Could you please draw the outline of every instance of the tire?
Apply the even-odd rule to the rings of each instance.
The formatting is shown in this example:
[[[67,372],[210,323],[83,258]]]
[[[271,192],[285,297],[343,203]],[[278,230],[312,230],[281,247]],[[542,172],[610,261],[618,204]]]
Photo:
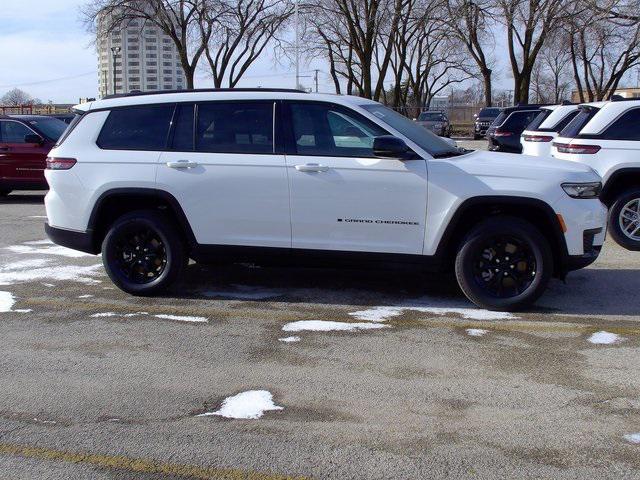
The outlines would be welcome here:
[[[610,234],[619,245],[628,250],[635,251],[640,251],[640,188],[634,188],[624,192],[618,196],[610,207],[608,221],[608,226]],[[632,233],[635,229],[635,234]]]
[[[4,197],[8,196],[11,192],[13,190],[4,189],[0,189],[0,197]]]
[[[139,296],[152,296],[165,291],[180,278],[188,262],[185,245],[177,228],[167,217],[155,211],[141,210],[129,213],[117,219],[109,229],[102,243],[102,257],[104,266],[113,283],[125,292]]]
[[[482,136],[480,135],[474,134],[473,138],[474,140],[478,140],[482,138]]]
[[[534,303],[545,291],[553,271],[553,255],[548,240],[530,223],[515,217],[499,216],[484,221],[472,228],[460,245],[455,261],[455,271],[458,284],[468,299],[481,308],[500,311],[515,311],[520,310]],[[514,256],[522,260],[513,263]]]

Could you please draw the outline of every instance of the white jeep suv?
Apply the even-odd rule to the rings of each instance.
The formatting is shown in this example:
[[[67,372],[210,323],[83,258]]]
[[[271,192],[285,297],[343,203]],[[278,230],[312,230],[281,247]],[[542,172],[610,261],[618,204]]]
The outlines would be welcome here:
[[[552,145],[552,155],[557,158],[581,163],[590,166],[599,173],[603,180],[602,200],[609,208],[609,231],[618,244],[630,250],[640,250],[640,99],[623,99],[610,101],[589,103],[580,105],[580,112],[560,133]]]
[[[464,294],[479,306],[508,311],[526,306],[540,297],[552,275],[560,276],[595,261],[605,238],[606,209],[599,200],[600,178],[590,167],[570,162],[459,149],[387,107],[360,97],[310,94],[286,90],[234,90],[125,95],[78,106],[81,115],[50,155],[46,176],[51,188],[46,198],[48,236],[58,244],[95,254],[100,252],[109,277],[124,291],[138,295],[152,295],[165,289],[180,276],[190,258],[198,262],[239,261],[325,265],[404,265],[430,271],[454,270]]]
[[[540,112],[528,126],[521,136],[521,143],[523,148],[522,153],[526,155],[541,156],[551,156],[551,142],[557,137],[559,133],[579,112],[578,105],[574,104],[561,104],[563,105],[542,106]]]

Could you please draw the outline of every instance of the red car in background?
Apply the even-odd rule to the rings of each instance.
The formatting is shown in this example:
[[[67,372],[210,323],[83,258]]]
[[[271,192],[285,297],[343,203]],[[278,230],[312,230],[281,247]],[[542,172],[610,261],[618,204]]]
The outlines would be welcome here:
[[[48,186],[44,176],[47,155],[68,126],[65,122],[52,117],[35,115],[16,115],[14,116],[0,116],[0,196],[5,196],[14,190],[47,190]]]

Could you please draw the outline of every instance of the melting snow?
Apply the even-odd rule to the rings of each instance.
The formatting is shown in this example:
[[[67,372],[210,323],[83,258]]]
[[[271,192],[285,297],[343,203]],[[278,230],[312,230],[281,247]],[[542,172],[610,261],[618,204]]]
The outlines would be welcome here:
[[[254,390],[240,393],[224,400],[220,409],[214,412],[208,412],[197,416],[221,416],[226,418],[243,419],[259,419],[266,411],[283,410],[283,407],[274,404],[272,395],[269,391],[263,390]]]
[[[470,329],[466,329],[466,333],[471,336],[479,337],[483,336],[488,333],[488,330],[483,329],[469,328]]]
[[[91,315],[92,318],[101,318],[112,317],[117,316],[117,314],[113,312],[104,312],[102,313],[96,313]]]
[[[298,336],[291,336],[287,337],[279,338],[278,340],[282,342],[288,343],[297,342],[298,342],[302,339]]]
[[[636,444],[640,444],[640,433],[635,433],[631,434],[628,434],[624,435],[624,439],[631,443]]]
[[[93,278],[99,274],[98,270],[103,266],[98,264],[87,266],[79,266],[71,265],[57,266],[53,265],[29,268],[24,268],[24,266],[17,268],[15,263],[0,268],[0,285],[10,285],[15,283],[28,282],[48,279],[58,281],[74,281],[87,284],[91,284],[100,283],[100,281]],[[20,267],[21,262],[17,262]],[[49,286],[49,284],[44,285]]]
[[[9,292],[0,291],[0,312],[10,312],[15,302],[14,295]]]
[[[311,320],[306,320],[302,321],[297,321],[285,324],[281,330],[289,332],[310,331],[349,331],[373,329],[385,328],[388,326],[377,323],[352,323],[331,321]]]
[[[207,323],[208,319],[204,317],[194,316],[182,316],[163,314],[159,314],[157,315],[153,315],[157,318],[171,320],[186,322],[201,323]]]
[[[90,254],[60,246],[47,246],[39,248],[36,246],[26,244],[24,245],[16,245],[7,247],[7,249],[15,253],[22,254],[42,254],[63,256],[73,258],[78,258],[87,256],[91,256]]]
[[[414,305],[384,306],[374,307],[370,309],[353,312],[350,315],[360,320],[378,322],[382,322],[394,317],[401,315],[404,311],[413,311],[442,316],[442,315],[455,314],[459,315],[466,319],[479,320],[501,320],[519,318],[512,314],[507,312],[497,312],[474,308],[447,306],[429,306],[424,303],[427,303],[422,301]]]
[[[79,299],[84,299],[93,297],[93,295],[89,294],[86,294],[78,296]]]
[[[595,344],[614,344],[623,341],[623,338],[616,334],[604,331],[600,331],[592,334],[588,339],[589,342]]]
[[[231,285],[235,290],[207,291],[203,292],[204,296],[211,298],[223,297],[228,298],[244,300],[261,300],[280,296],[284,293],[274,290],[266,289],[259,287],[239,285]]]

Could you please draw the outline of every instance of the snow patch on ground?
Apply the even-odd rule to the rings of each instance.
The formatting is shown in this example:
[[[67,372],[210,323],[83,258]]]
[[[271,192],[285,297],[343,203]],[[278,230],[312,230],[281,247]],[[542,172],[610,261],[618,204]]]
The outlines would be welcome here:
[[[281,330],[289,332],[312,331],[320,331],[324,332],[329,331],[351,331],[387,328],[388,326],[377,323],[352,323],[331,321],[313,320],[305,320],[286,323]]]
[[[588,339],[589,342],[595,344],[613,344],[618,343],[624,340],[624,338],[614,333],[604,331],[600,331],[592,334]]]
[[[203,295],[209,298],[227,298],[243,300],[262,300],[282,296],[284,292],[254,286],[236,285],[231,285],[234,290],[218,290],[220,291],[213,290],[201,292]]]
[[[207,323],[208,319],[204,317],[194,316],[183,316],[163,314],[159,314],[157,315],[153,315],[157,318],[184,322],[199,323]]]
[[[31,309],[19,309],[13,310],[13,306],[15,305],[16,301],[14,296],[12,293],[4,291],[0,291],[0,313],[14,312],[17,313],[28,313],[32,311]]]
[[[103,265],[98,264],[87,266],[66,265],[62,266],[51,265],[47,266],[24,268],[24,266],[18,268],[13,263],[0,268],[0,285],[8,285],[20,283],[45,280],[64,281],[73,281],[81,283],[90,284],[100,283],[100,281],[94,278],[100,274],[99,270]],[[23,262],[16,262],[21,264]]]
[[[92,318],[105,318],[117,316],[119,314],[117,314],[113,312],[102,312],[100,313],[96,313],[91,315]]]
[[[629,442],[635,444],[640,444],[640,433],[635,433],[631,434],[627,434],[623,436],[624,439]]]
[[[466,333],[470,336],[479,337],[483,336],[488,333],[488,330],[482,329],[472,328],[468,328],[467,330],[466,328]]]
[[[85,295],[81,295],[76,298],[82,299],[91,298],[95,295],[87,294],[83,294]]]
[[[25,245],[17,245],[6,247],[10,252],[21,254],[38,254],[62,256],[72,258],[78,258],[87,256],[91,256],[90,254],[60,246],[42,246],[23,244]]]
[[[287,343],[299,342],[302,339],[298,336],[291,336],[287,337],[279,338],[278,340],[282,342]]]
[[[269,391],[263,390],[254,390],[240,393],[234,396],[226,398],[223,402],[219,410],[198,415],[199,416],[221,416],[225,418],[242,419],[257,419],[263,416],[264,413],[268,411],[283,410],[283,407],[274,404],[272,395]]]
[[[440,316],[453,314],[461,316],[465,319],[478,320],[497,320],[516,319],[518,317],[508,312],[497,312],[474,308],[450,306],[441,301],[425,299],[421,299],[408,305],[388,306],[380,306],[350,313],[350,315],[360,320],[379,322],[383,322],[391,318],[401,315],[406,311],[412,311]]]

